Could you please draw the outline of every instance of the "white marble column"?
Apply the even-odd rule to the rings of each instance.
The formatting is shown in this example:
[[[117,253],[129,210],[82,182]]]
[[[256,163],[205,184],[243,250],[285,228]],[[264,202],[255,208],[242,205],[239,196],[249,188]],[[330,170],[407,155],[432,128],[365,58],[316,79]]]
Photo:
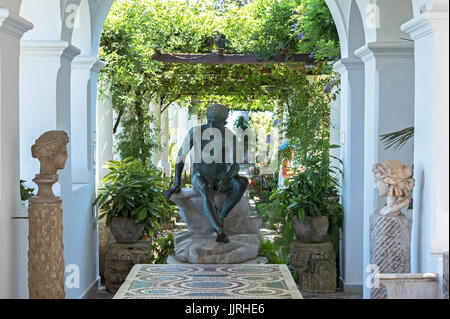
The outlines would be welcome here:
[[[401,29],[410,34],[415,44],[415,64],[416,70],[415,83],[416,87],[415,100],[415,150],[414,157],[416,186],[413,195],[414,201],[412,255],[412,272],[427,273],[441,273],[442,253],[449,250],[449,93],[449,1],[427,1],[425,7],[425,1],[416,1],[415,18],[404,24]]]
[[[364,179],[364,87],[365,81],[364,64],[359,58],[343,58],[335,64],[334,70],[341,75],[341,89],[339,97],[340,101],[340,119],[339,124],[340,130],[339,139],[336,143],[340,146],[338,157],[343,161],[342,204],[345,211],[342,241],[342,267],[341,272],[345,292],[361,293],[361,280],[363,276],[363,243]]]
[[[178,119],[177,140],[177,149],[179,150],[183,144],[184,139],[188,133],[190,128],[192,127],[192,122],[189,118],[189,114],[188,109],[187,107],[183,107],[178,109]],[[186,161],[184,169],[186,170],[190,168],[190,156],[188,156],[187,158],[186,156]]]
[[[0,2],[0,213],[0,299],[18,297],[18,291],[16,283],[17,278],[15,269],[18,254],[13,250],[13,228],[19,228],[23,221],[15,220],[14,223],[12,219],[20,216],[20,200],[19,181],[20,177],[19,152],[19,74],[20,40],[24,33],[34,27],[31,23],[20,17],[10,8],[4,8]]]
[[[167,107],[161,115],[161,142],[160,144],[162,149],[161,150],[161,166],[166,176],[170,176],[169,150],[170,144],[169,116],[169,107]]]
[[[155,99],[150,102],[150,113],[152,117],[150,125],[151,130],[156,132],[155,136],[156,136],[157,141],[161,141],[161,112],[159,99]],[[160,167],[161,163],[161,150],[157,149],[155,149],[151,157],[151,162],[154,166],[159,167]]]
[[[374,181],[372,170],[374,164],[387,159],[394,158],[406,164],[413,164],[413,141],[409,141],[401,150],[386,150],[384,145],[380,140],[380,135],[400,130],[412,126],[414,122],[414,45],[405,39],[404,41],[370,42],[355,52],[365,63],[365,96],[364,151],[364,269],[365,278],[370,273],[365,270],[370,263],[369,252],[369,217],[378,208],[385,205],[380,201],[374,187]],[[369,297],[369,290],[366,284],[364,290],[364,296]]]
[[[108,171],[104,166],[106,162],[114,159],[113,154],[113,126],[114,124],[112,98],[109,85],[108,87],[104,88],[105,94],[98,95],[97,104],[96,144],[97,148],[96,163],[96,175],[97,187]]]
[[[75,184],[88,184],[92,182],[93,174],[92,175],[93,165],[93,133],[95,129],[95,118],[96,98],[97,89],[90,84],[97,83],[98,77],[98,73],[104,64],[95,57],[89,56],[77,56],[72,63],[71,86],[71,128],[73,128],[71,133],[72,163],[72,182]]]

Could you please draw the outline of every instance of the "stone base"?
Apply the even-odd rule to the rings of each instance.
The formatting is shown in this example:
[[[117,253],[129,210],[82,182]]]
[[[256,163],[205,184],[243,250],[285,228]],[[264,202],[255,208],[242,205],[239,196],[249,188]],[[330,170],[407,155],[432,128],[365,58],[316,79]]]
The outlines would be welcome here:
[[[336,258],[332,243],[330,242],[309,244],[297,242],[293,242],[290,247],[290,260],[291,268],[298,270],[299,274],[299,282],[301,291],[316,293],[330,293],[336,291]]]
[[[380,284],[384,286],[387,292],[387,299],[438,299],[438,278],[437,274],[376,274],[375,278],[379,280]]]
[[[251,214],[248,197],[244,196],[224,220],[224,230],[228,237],[230,242],[226,244],[216,242],[217,235],[203,212],[202,201],[200,194],[193,190],[185,188],[171,196],[171,200],[177,204],[181,216],[187,225],[189,231],[177,234],[174,241],[176,258],[181,261],[193,264],[238,264],[257,257],[259,249],[259,229],[262,222],[260,217],[256,214]],[[218,208],[221,208],[226,198],[226,194],[222,193],[215,193],[215,202]]]
[[[101,278],[101,282],[105,284],[105,272],[106,256],[109,244],[114,242],[115,241],[112,235],[110,230],[106,225],[106,218],[104,218],[98,221],[99,243],[99,274]],[[103,212],[99,212],[100,215]]]
[[[447,252],[446,251],[443,255],[443,299],[449,299],[449,253]]]
[[[267,264],[268,262],[267,258],[265,257],[258,256],[257,258],[251,259],[246,261],[240,264]],[[169,255],[169,256],[167,260],[167,264],[174,264],[185,265],[190,263],[179,261],[174,254]]]
[[[28,286],[30,299],[65,299],[65,269],[63,239],[62,205],[61,201],[54,203],[47,204],[31,199],[29,203],[28,211],[29,219],[29,236],[28,241],[29,245],[28,254]]]
[[[216,242],[217,235],[214,233],[208,235],[204,234],[196,234],[189,231],[175,235],[175,254],[178,260],[194,264],[238,264],[257,257],[259,249],[259,238],[257,234],[245,234],[227,235],[230,241],[226,244]]]
[[[379,273],[388,274],[401,274],[410,273],[410,261],[411,229],[411,223],[405,215],[388,215],[384,216],[374,212],[370,217],[370,240],[369,244],[370,256],[370,263],[378,266]],[[370,293],[371,299],[383,299],[387,298],[387,292],[385,286],[382,285],[378,288],[371,288]]]
[[[148,249],[151,243],[148,241],[140,241],[135,244],[119,244],[114,242],[109,244],[106,254],[105,271],[105,289],[109,292],[116,293],[127,277],[134,265],[139,264],[150,263],[150,256],[148,253]]]

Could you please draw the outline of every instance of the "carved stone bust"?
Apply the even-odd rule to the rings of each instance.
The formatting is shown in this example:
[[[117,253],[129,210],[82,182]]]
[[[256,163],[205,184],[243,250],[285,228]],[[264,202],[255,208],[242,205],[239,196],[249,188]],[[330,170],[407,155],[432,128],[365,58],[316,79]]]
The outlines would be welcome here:
[[[413,177],[413,166],[405,165],[399,161],[394,159],[390,159],[374,165],[373,170],[376,186],[380,197],[387,197],[387,205],[381,209],[380,214],[385,215],[392,213],[395,214],[401,214],[401,209],[409,205],[411,198],[410,194],[415,184],[415,181]]]
[[[36,197],[32,198],[31,201],[48,202],[59,200],[53,193],[52,186],[58,179],[57,170],[64,169],[67,158],[68,158],[67,147],[69,140],[67,133],[63,131],[55,131],[49,131],[43,134],[36,140],[34,145],[31,147],[32,157],[37,158],[40,162],[40,172],[33,180],[39,187]]]

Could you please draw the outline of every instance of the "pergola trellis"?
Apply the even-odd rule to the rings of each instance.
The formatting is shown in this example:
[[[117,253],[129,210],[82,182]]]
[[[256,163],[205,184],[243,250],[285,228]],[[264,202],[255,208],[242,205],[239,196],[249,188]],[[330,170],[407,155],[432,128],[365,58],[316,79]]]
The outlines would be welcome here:
[[[273,56],[268,59],[262,59],[258,54],[224,54],[223,48],[218,51],[207,54],[177,53],[163,53],[158,49],[156,49],[152,59],[163,63],[167,65],[174,64],[199,64],[222,65],[256,65],[279,64],[287,63],[296,64],[303,64],[313,66],[316,61],[311,54],[281,54]],[[193,95],[193,92],[185,92],[184,95]],[[221,76],[218,74],[210,74],[216,77]],[[160,111],[163,113],[167,107]]]
[[[179,53],[175,54],[171,53],[162,54],[160,51],[156,51],[156,53],[152,58],[155,60],[168,64],[174,63],[191,64],[215,64],[219,65],[228,64],[266,64],[295,63],[299,63],[314,64],[315,61],[311,54],[277,55],[267,60],[262,60],[258,54],[220,54],[220,52],[208,54],[193,54]]]

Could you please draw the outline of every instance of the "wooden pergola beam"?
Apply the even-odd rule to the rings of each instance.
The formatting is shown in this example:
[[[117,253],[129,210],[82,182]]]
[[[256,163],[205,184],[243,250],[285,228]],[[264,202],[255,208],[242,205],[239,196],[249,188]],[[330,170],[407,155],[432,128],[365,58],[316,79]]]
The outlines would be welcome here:
[[[158,52],[152,56],[153,59],[167,64],[173,63],[194,64],[269,64],[292,63],[304,63],[313,64],[315,61],[307,54],[295,54],[288,57],[281,55],[274,56],[270,61],[261,60],[257,54],[234,54],[222,55],[214,53],[210,54],[187,54],[183,53],[171,54],[163,54]]]

